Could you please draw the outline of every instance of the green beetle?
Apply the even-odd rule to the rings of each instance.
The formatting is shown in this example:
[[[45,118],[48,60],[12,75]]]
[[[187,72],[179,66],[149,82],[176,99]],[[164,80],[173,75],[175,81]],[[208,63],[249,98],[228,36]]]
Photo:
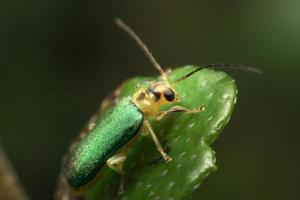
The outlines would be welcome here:
[[[89,129],[88,133],[74,148],[68,157],[63,167],[63,176],[71,187],[76,190],[81,190],[91,183],[105,164],[112,169],[120,174],[124,174],[123,168],[123,164],[126,159],[127,152],[131,145],[140,134],[146,135],[150,135],[163,158],[167,163],[173,159],[167,155],[163,149],[150,124],[149,119],[153,119],[160,120],[169,114],[174,112],[195,113],[201,112],[206,108],[202,106],[192,109],[179,106],[174,106],[164,111],[160,111],[161,106],[172,104],[179,101],[178,95],[174,86],[181,81],[192,75],[203,68],[217,68],[221,67],[234,68],[250,71],[258,71],[255,69],[238,65],[218,64],[201,66],[182,77],[172,82],[169,81],[167,72],[163,70],[154,58],[146,46],[136,34],[125,24],[119,19],[116,20],[117,25],[123,29],[139,44],[154,66],[161,73],[161,79],[150,82],[147,88],[140,87],[132,97],[127,97],[120,100],[114,107],[110,109],[104,117],[95,122]]]

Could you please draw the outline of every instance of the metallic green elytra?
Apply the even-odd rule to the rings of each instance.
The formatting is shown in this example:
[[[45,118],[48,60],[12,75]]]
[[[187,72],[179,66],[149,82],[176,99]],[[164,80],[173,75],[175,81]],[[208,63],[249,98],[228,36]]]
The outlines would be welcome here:
[[[134,137],[139,130],[143,122],[143,115],[138,108],[130,100],[130,98],[124,98],[114,107],[100,120],[97,121],[96,124],[83,140],[78,145],[68,158],[64,170],[64,175],[70,185],[74,188],[79,188],[90,182],[96,175],[110,157],[126,143],[132,138]]]

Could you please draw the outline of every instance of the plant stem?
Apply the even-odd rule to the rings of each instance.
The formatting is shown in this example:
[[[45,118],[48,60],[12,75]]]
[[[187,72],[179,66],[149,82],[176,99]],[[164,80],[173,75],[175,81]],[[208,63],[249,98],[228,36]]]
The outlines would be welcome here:
[[[0,144],[0,195],[0,200],[28,200],[28,198],[16,175],[16,174],[9,162],[6,156],[4,151]]]

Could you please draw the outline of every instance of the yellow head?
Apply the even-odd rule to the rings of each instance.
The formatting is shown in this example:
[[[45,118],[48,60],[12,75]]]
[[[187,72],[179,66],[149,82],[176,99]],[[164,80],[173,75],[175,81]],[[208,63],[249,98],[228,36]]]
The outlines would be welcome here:
[[[144,114],[149,115],[155,115],[158,113],[160,106],[161,106],[176,102],[178,100],[177,95],[177,94],[174,88],[169,85],[169,83],[163,80],[159,80],[151,83],[148,88],[138,90],[133,96],[132,100],[139,108]]]

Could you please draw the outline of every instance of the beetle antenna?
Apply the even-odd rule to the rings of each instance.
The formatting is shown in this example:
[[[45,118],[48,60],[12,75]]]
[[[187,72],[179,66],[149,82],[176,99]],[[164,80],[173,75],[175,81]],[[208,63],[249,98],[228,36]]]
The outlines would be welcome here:
[[[262,71],[256,68],[255,68],[248,66],[247,66],[236,64],[220,63],[222,64],[214,64],[204,65],[192,71],[180,78],[174,81],[174,83],[177,83],[187,78],[197,72],[203,69],[210,68],[223,68],[234,69],[248,72],[261,74],[262,72]]]
[[[132,37],[132,38],[138,45],[143,51],[144,52],[146,56],[149,60],[154,66],[162,75],[164,79],[167,79],[167,75],[165,72],[153,56],[152,54],[146,45],[134,31],[126,24],[119,18],[115,18],[117,19],[115,21],[118,26],[125,31],[128,35]]]

